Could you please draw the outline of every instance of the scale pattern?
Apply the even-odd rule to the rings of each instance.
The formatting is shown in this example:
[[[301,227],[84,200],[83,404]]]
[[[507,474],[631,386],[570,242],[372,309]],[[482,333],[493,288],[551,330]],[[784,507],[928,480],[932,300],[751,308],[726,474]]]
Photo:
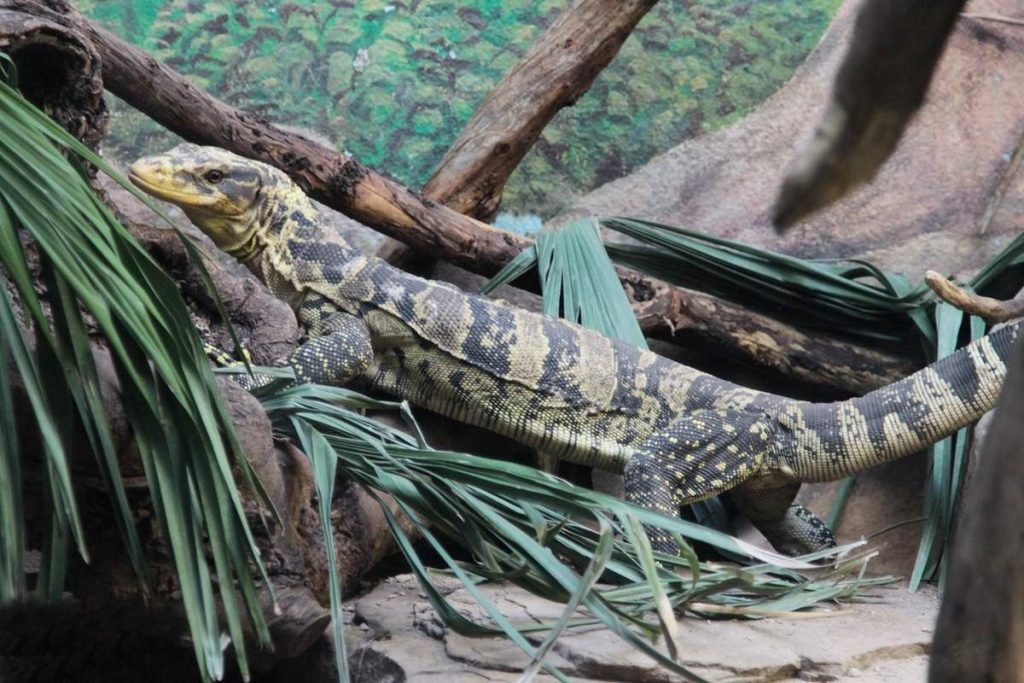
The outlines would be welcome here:
[[[293,306],[312,339],[289,359],[302,380],[342,384],[356,377],[369,386],[458,420],[506,435],[553,456],[625,474],[627,499],[674,516],[681,506],[727,491],[776,548],[792,553],[811,551],[834,542],[828,528],[802,507],[790,505],[801,481],[833,480],[912,453],[972,422],[993,406],[1005,373],[1005,359],[1019,328],[1009,325],[907,378],[859,398],[827,404],[801,402],[735,385],[579,326],[465,293],[447,284],[420,279],[355,251],[339,234],[322,228],[317,212],[303,192],[279,170],[216,148],[182,145],[166,153],[141,159],[132,166],[129,177],[146,192],[179,205],[200,229],[254,272],[275,294]],[[657,547],[671,551],[670,540],[654,537]]]

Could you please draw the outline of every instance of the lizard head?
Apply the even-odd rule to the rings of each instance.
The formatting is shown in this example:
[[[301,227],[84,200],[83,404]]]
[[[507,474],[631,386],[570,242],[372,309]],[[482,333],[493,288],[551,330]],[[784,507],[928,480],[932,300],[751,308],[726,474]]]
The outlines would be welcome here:
[[[140,159],[129,168],[129,179],[146,193],[179,206],[194,224],[204,232],[222,249],[237,256],[247,256],[254,246],[254,237],[264,222],[264,209],[276,189],[290,186],[291,182],[279,170],[215,147],[182,144],[166,152]]]

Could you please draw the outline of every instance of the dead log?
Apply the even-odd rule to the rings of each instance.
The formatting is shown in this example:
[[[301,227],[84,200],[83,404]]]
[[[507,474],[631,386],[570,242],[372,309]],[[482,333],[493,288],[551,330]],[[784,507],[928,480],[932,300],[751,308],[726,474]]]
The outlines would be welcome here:
[[[240,489],[246,516],[277,598],[280,611],[273,611],[268,586],[257,584],[275,648],[273,654],[253,645],[253,664],[258,668],[272,666],[279,658],[299,653],[321,636],[328,622],[326,564],[323,543],[312,528],[318,527],[310,466],[303,455],[275,447],[269,420],[256,399],[231,380],[220,379],[221,393],[244,454],[259,478],[279,516],[275,522],[253,491]],[[139,581],[125,555],[122,538],[113,520],[108,488],[96,472],[95,459],[86,447],[70,451],[76,494],[91,558],[87,565],[74,553],[70,559],[64,588],[80,611],[75,622],[49,632],[55,640],[44,641],[83,666],[79,675],[102,680],[103,657],[96,654],[96,643],[108,642],[111,648],[124,639],[132,640],[135,626],[117,620],[142,608]],[[170,543],[153,517],[151,495],[123,404],[117,375],[108,350],[94,347],[93,356],[96,363],[105,410],[135,526],[144,550],[149,594],[144,613],[152,627],[145,629],[164,644],[159,648],[169,657],[187,630]],[[36,434],[26,429],[19,434],[23,467],[23,489],[28,502],[25,513],[29,539],[38,539],[48,521],[41,502],[46,499],[42,451]],[[2,654],[30,658],[38,642],[15,637],[15,651]],[[45,610],[36,629],[44,636],[48,629]],[[35,424],[26,416],[19,425]],[[29,411],[28,400],[17,403]],[[235,481],[245,481],[235,470]],[[178,653],[191,662],[190,653]],[[91,628],[103,635],[98,641]]]
[[[176,133],[196,143],[216,145],[271,164],[290,174],[312,197],[381,232],[402,241],[427,254],[488,275],[497,270],[530,244],[530,240],[495,228],[423,198],[355,161],[308,139],[273,126],[258,116],[226,106],[154,58],[76,15],[68,20],[78,22],[89,34],[102,58],[106,88]],[[897,356],[889,358],[884,367],[878,367],[879,354],[855,343],[805,334],[786,325],[787,338],[774,340],[781,325],[769,318],[703,294],[678,290],[647,276],[619,268],[620,279],[632,289],[634,302],[647,302],[656,296],[675,296],[665,307],[687,306],[690,301],[702,302],[672,321],[674,333],[693,331],[699,338],[710,340],[734,359],[765,366],[803,382],[858,392],[887,383],[916,366],[913,360]],[[794,344],[806,352],[800,365],[790,362],[789,347]],[[664,329],[663,321],[646,317],[644,330]],[[723,311],[733,324],[721,325]]]
[[[19,89],[27,98],[78,139],[94,150],[107,130],[108,112],[104,102],[101,62],[96,49],[80,28],[63,21],[60,14],[37,2],[21,2],[17,0],[4,0],[0,5],[0,49],[11,57],[16,70]],[[0,62],[0,69],[6,70],[7,65]]]
[[[709,355],[719,355],[724,358],[742,358],[804,383],[846,392],[863,393],[903,377],[917,369],[917,364],[904,357],[869,348],[832,336],[806,334],[791,326],[719,299],[672,287],[619,268],[619,274],[633,305],[640,326],[648,336],[709,350]],[[707,320],[715,320],[714,328],[706,324]],[[652,286],[660,288],[651,293],[647,288]]]

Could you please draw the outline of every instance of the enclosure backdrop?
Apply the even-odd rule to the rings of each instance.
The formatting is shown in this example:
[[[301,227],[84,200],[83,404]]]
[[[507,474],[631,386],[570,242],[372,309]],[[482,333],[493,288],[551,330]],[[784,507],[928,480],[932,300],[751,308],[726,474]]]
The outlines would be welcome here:
[[[260,112],[270,120],[315,131],[358,159],[412,187],[421,186],[484,96],[523,55],[551,22],[572,3],[568,0],[482,0],[471,4],[438,0],[324,0],[312,1],[80,0],[75,4],[95,19],[195,80],[199,85],[232,104]],[[788,77],[815,44],[839,3],[835,0],[760,2],[731,0],[673,1],[659,3],[643,20],[615,60],[580,101],[557,116],[511,179],[503,206],[506,212],[547,217],[556,213],[576,195],[622,175],[682,141],[739,118],[773,93]],[[169,146],[173,139],[143,116],[116,105],[113,132],[106,144],[108,153],[127,160]]]

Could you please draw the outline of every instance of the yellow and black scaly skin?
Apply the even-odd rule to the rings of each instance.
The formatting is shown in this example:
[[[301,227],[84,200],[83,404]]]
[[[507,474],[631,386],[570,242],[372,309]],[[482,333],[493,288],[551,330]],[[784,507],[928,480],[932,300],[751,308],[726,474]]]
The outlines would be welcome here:
[[[625,473],[627,500],[674,515],[679,507],[729,490],[739,506],[781,552],[808,552],[834,542],[827,528],[803,508],[791,504],[800,482],[833,480],[912,453],[970,423],[993,406],[1005,373],[1004,360],[1018,329],[1012,325],[903,380],[859,398],[827,404],[801,402],[737,386],[580,326],[464,293],[449,285],[418,278],[353,250],[340,235],[323,228],[309,198],[279,170],[216,148],[182,145],[166,153],[141,159],[132,166],[129,177],[144,191],[180,206],[200,229],[254,272],[275,294],[292,305],[313,339],[289,359],[301,379],[341,384],[360,378],[372,387],[460,421],[484,427],[563,459]],[[663,537],[653,539],[664,548],[670,547]]]

